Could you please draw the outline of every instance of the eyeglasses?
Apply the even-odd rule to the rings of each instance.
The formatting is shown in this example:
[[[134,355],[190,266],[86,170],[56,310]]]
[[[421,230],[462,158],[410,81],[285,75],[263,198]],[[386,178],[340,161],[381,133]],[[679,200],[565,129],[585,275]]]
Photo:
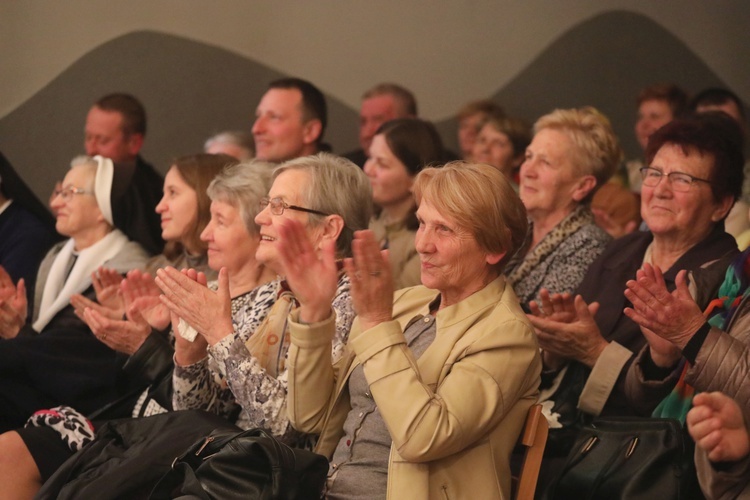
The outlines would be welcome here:
[[[71,186],[69,187],[54,191],[54,196],[60,196],[65,202],[70,201],[74,195],[93,195],[94,192]]]
[[[643,185],[649,187],[656,187],[660,182],[663,177],[667,177],[673,190],[677,192],[688,192],[694,182],[703,182],[711,184],[710,180],[700,178],[681,172],[672,172],[665,174],[661,171],[657,169],[649,167],[644,167],[640,169],[642,177]]]
[[[271,213],[275,215],[282,215],[286,209],[316,214],[323,216],[328,216],[329,214],[319,211],[288,204],[279,198],[271,198],[265,197],[260,200],[259,205],[261,210],[265,209],[266,206],[270,206]]]

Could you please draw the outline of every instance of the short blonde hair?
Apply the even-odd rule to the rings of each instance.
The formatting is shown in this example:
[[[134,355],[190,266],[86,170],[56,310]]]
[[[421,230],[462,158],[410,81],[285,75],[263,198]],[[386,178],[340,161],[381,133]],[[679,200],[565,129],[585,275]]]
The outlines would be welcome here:
[[[489,165],[459,161],[455,161],[438,168],[425,168],[417,176],[412,189],[418,205],[425,199],[442,215],[451,218],[461,227],[469,231],[483,250],[488,253],[505,253],[505,255],[493,268],[498,274],[502,272],[506,264],[524,243],[528,229],[527,213],[523,204],[504,174]]]
[[[583,201],[588,202],[593,196],[594,192],[612,176],[623,159],[623,154],[617,138],[612,129],[609,119],[595,108],[589,106],[575,109],[558,109],[538,119],[534,126],[534,134],[544,129],[551,129],[559,131],[567,135],[576,147],[574,163],[578,176],[593,175],[596,179],[597,185]]]

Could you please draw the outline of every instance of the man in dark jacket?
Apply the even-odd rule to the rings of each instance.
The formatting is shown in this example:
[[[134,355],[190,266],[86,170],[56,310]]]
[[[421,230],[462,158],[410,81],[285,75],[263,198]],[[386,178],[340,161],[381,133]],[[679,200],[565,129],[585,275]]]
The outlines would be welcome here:
[[[145,109],[141,102],[132,95],[123,93],[113,93],[105,96],[96,101],[89,111],[86,118],[84,144],[86,154],[90,156],[100,155],[111,159],[115,164],[115,175],[118,179],[113,185],[125,187],[120,192],[111,192],[114,223],[132,240],[142,244],[151,254],[161,253],[164,243],[161,237],[160,216],[154,211],[162,196],[163,177],[139,155],[144,142],[147,122]],[[61,188],[58,184],[55,191]]]

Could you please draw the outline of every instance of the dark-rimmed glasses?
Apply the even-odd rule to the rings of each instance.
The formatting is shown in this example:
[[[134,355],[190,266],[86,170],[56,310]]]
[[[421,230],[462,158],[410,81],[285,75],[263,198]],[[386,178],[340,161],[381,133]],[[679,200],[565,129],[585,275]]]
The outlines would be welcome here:
[[[683,172],[672,172],[665,174],[661,171],[657,169],[649,167],[644,167],[640,169],[642,177],[642,185],[649,187],[656,187],[660,182],[663,177],[667,177],[673,190],[679,192],[688,192],[694,182],[703,182],[711,184],[710,180],[699,178]]]
[[[93,195],[94,192],[71,186],[65,188],[54,191],[54,196],[60,196],[66,202],[71,200],[74,195]]]
[[[259,204],[261,211],[268,205],[272,214],[277,215],[282,215],[286,209],[310,213],[323,216],[328,216],[329,214],[315,210],[288,204],[280,198],[271,198],[265,197],[260,200]]]

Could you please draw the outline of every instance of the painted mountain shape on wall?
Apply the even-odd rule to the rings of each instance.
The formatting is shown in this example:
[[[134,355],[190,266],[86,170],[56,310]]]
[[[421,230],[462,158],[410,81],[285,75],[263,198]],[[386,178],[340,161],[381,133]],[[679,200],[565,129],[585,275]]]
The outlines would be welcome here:
[[[105,42],[80,58],[27,101],[0,120],[0,148],[41,198],[45,200],[55,180],[62,177],[71,158],[82,152],[82,130],[88,108],[97,97],[113,91],[128,91],[139,97],[148,109],[149,127],[144,156],[164,172],[174,157],[199,151],[205,138],[222,129],[250,129],[256,104],[271,80],[286,76],[259,63],[222,48],[165,33],[138,31]],[[635,114],[635,96],[643,86],[658,82],[674,81],[690,91],[723,84],[716,74],[679,39],[642,14],[614,10],[579,23],[549,45],[506,85],[490,96],[468,96],[466,100],[492,96],[510,113],[531,121],[555,108],[593,105],[609,116],[627,152],[632,156],[639,152],[632,131]],[[357,146],[357,112],[329,94],[329,122],[326,139],[339,154]],[[448,147],[456,149],[455,137],[456,123],[450,118],[437,123]],[[447,116],[456,110],[445,110]]]

